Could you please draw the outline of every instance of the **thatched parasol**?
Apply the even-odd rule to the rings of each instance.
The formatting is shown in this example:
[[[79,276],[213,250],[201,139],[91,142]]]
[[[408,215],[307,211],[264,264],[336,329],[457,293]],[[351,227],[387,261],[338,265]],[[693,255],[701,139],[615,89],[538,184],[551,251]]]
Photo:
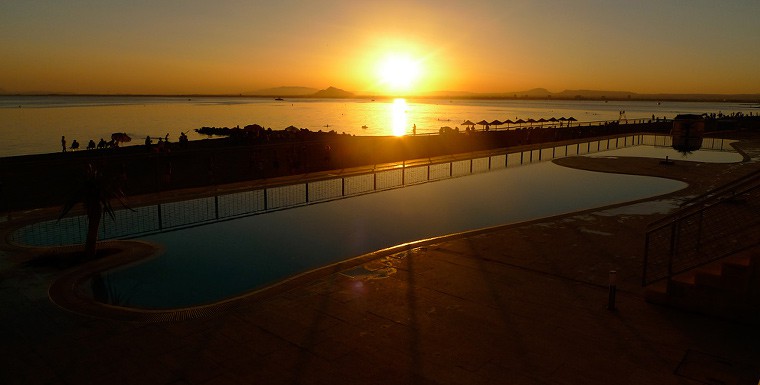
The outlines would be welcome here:
[[[126,143],[131,141],[132,140],[130,136],[126,133],[112,133],[111,138],[114,142],[119,143]]]

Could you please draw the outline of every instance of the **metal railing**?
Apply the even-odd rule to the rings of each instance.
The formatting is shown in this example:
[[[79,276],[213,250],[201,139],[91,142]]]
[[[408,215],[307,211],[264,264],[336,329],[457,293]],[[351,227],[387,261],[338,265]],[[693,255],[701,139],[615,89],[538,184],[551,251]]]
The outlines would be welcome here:
[[[692,200],[681,209],[665,218],[651,224],[646,234],[643,266],[642,285],[647,285],[673,276],[722,258],[760,243],[760,172],[755,172],[747,176],[706,193]]]
[[[416,160],[385,164],[340,175],[327,174],[317,178],[280,185],[270,185],[249,190],[215,194],[211,196],[180,201],[155,204],[115,212],[115,220],[105,217],[101,224],[99,239],[132,238],[220,221],[350,197],[413,185],[508,168],[570,156],[582,155],[644,144],[665,142],[661,135],[638,134],[608,137],[585,142],[557,145],[538,144],[533,147],[519,151],[510,148],[449,157]],[[20,244],[39,246],[52,246],[83,243],[87,227],[87,218],[81,215],[61,219],[40,222],[20,228],[11,234],[10,241]]]

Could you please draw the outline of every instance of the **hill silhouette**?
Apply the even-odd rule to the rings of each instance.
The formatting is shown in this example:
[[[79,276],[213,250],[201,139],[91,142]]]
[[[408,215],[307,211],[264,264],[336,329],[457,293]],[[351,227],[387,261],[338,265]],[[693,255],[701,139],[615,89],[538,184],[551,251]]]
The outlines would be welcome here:
[[[278,87],[264,89],[248,92],[244,92],[243,95],[250,96],[269,96],[273,97],[280,96],[308,96],[313,94],[318,91],[317,89],[308,87],[294,86],[282,86]]]
[[[310,96],[320,98],[352,98],[356,96],[354,93],[337,88],[331,86],[326,89],[318,91]]]
[[[529,90],[505,92],[482,93],[465,91],[434,91],[411,96],[446,99],[446,98],[469,99],[546,99],[569,100],[631,100],[682,101],[726,101],[760,103],[760,93],[752,94],[685,94],[669,93],[647,94],[616,90],[568,89],[558,92],[552,92],[545,88],[534,88]],[[362,95],[331,86],[322,90],[306,87],[288,86],[290,87],[276,87],[252,92],[244,94],[251,96],[283,96],[313,98],[373,98],[378,95]]]

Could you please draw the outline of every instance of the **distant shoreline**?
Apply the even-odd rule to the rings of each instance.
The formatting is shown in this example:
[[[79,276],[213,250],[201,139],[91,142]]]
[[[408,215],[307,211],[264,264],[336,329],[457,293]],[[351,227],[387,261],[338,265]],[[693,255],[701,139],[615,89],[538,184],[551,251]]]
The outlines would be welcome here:
[[[502,94],[436,95],[384,95],[380,96],[366,95],[338,96],[310,95],[255,94],[89,94],[67,93],[12,93],[0,94],[0,97],[97,97],[101,98],[118,97],[126,97],[159,98],[163,97],[176,98],[227,98],[274,99],[281,98],[285,100],[290,99],[377,100],[385,100],[397,98],[404,98],[414,100],[527,100],[534,101],[538,100],[579,101],[636,101],[667,102],[712,102],[743,103],[752,104],[751,108],[760,108],[760,94],[644,94],[622,93],[618,91],[610,91],[608,96],[601,91],[594,91],[594,94],[579,93],[574,95],[560,94],[548,94],[544,95],[515,93],[510,96]]]

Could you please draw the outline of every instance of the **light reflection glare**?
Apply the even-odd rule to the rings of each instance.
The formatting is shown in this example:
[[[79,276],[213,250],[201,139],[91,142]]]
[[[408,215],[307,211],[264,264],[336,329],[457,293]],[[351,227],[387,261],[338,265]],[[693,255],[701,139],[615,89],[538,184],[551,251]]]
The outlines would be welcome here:
[[[397,136],[401,136],[405,135],[406,131],[407,123],[407,115],[408,105],[405,99],[401,98],[394,99],[391,108],[391,126],[393,135]]]

